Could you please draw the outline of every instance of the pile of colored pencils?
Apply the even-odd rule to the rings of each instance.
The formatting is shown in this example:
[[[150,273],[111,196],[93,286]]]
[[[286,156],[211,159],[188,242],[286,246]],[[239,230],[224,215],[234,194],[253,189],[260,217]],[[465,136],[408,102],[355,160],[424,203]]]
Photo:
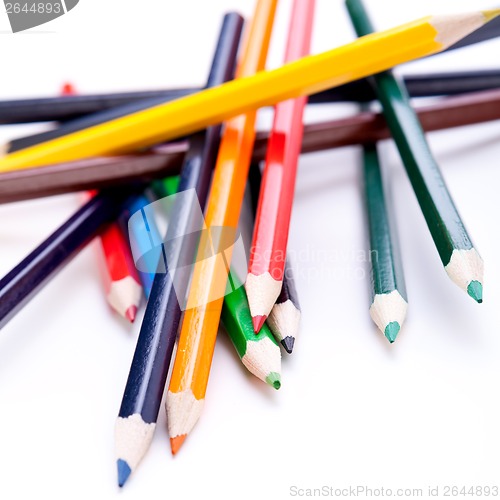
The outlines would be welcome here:
[[[451,279],[479,304],[483,296],[483,262],[464,225],[426,139],[425,132],[500,119],[500,71],[488,70],[396,78],[390,70],[401,63],[500,36],[499,10],[425,18],[376,34],[361,0],[346,0],[346,6],[359,40],[323,53],[309,56],[315,9],[315,0],[293,0],[284,65],[268,72],[264,69],[278,0],[256,0],[255,13],[245,26],[245,43],[240,46],[245,20],[236,13],[225,14],[206,87],[105,95],[79,95],[66,85],[61,97],[0,102],[0,124],[52,121],[61,123],[50,131],[10,141],[0,162],[0,202],[5,203],[71,192],[87,191],[81,208],[0,280],[0,326],[4,326],[28,301],[92,239],[98,236],[105,263],[104,292],[111,309],[132,323],[142,302],[147,304],[116,424],[116,454],[119,486],[123,486],[149,449],[164,395],[172,453],[176,454],[201,416],[219,325],[227,332],[244,367],[275,390],[281,387],[281,348],[291,355],[298,334],[301,314],[292,264],[286,255],[299,155],[349,145],[361,145],[366,216],[371,269],[371,318],[391,344],[395,341],[405,319],[408,301],[393,208],[386,190],[391,176],[381,168],[376,142],[393,137],[442,264]],[[360,111],[350,118],[303,125],[305,106],[348,101],[360,103]],[[271,131],[256,131],[257,109],[275,105]],[[414,110],[410,97],[442,96],[431,104]],[[253,232],[251,246],[245,249],[241,234],[246,229]],[[247,275],[238,269],[238,260],[246,252]],[[252,224],[239,217],[246,203]],[[371,112],[370,104],[378,99],[383,112]]]

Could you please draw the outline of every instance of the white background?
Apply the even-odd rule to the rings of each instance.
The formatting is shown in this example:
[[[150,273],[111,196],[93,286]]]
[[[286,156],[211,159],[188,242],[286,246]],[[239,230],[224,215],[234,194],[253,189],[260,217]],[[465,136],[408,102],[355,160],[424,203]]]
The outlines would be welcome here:
[[[254,379],[244,370],[227,338],[219,336],[203,416],[176,458],[170,455],[163,405],[151,450],[122,493],[116,486],[113,429],[141,321],[131,327],[111,313],[104,300],[94,247],[86,248],[0,334],[0,498],[130,498],[289,498],[290,487],[353,486],[420,488],[439,485],[500,485],[499,326],[500,283],[498,210],[500,131],[497,123],[431,134],[430,141],[466,225],[486,264],[485,303],[479,306],[451,282],[444,271],[393,144],[386,141],[381,149],[386,164],[393,168],[395,199],[410,303],[407,321],[395,344],[390,346],[368,317],[368,280],[362,278],[365,263],[357,261],[366,248],[359,178],[359,152],[356,147],[304,156],[300,162],[289,247],[294,255],[303,315],[302,329],[293,356],[283,358],[283,388],[276,392]],[[1,98],[56,95],[63,81],[72,81],[81,93],[204,84],[224,11],[234,9],[250,17],[254,0],[192,0],[174,1],[84,0],[68,15],[26,33],[10,34],[6,13],[0,13],[0,49],[2,56]],[[81,194],[0,206],[0,271],[3,275],[82,204]],[[367,1],[380,30],[425,15],[492,7],[490,1]],[[316,53],[350,41],[355,37],[341,0],[318,0],[312,52]],[[405,66],[397,72],[499,67],[500,40]],[[277,67],[282,60],[291,0],[280,0],[268,67]],[[307,114],[307,121],[355,113],[354,105],[334,105]],[[32,132],[40,127],[0,127],[0,142]],[[262,116],[260,126],[269,123],[269,116]]]

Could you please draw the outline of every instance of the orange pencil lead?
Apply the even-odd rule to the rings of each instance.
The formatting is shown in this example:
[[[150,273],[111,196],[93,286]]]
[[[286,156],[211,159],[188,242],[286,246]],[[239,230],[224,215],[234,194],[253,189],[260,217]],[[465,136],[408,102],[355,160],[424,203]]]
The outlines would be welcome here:
[[[185,440],[187,436],[186,434],[182,434],[173,438],[170,438],[170,440],[172,455],[174,455],[178,452]]]

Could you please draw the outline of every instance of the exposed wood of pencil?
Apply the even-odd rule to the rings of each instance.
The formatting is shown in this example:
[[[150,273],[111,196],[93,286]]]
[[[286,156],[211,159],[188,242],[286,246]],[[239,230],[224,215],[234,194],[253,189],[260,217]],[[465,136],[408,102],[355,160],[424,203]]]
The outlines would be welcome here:
[[[414,191],[446,272],[455,283],[478,302],[482,303],[483,262],[479,254],[475,249],[447,188],[439,167],[426,140],[423,130],[413,109],[403,85],[396,79],[390,70],[373,76],[373,83],[384,112],[387,122],[399,151]],[[373,27],[361,0],[347,0],[346,4],[358,36],[363,36],[373,32]]]
[[[256,110],[226,121],[206,210],[206,226],[211,234],[201,242],[193,272],[193,277],[183,321],[166,401],[168,423],[172,452],[176,453],[199,418],[202,410],[213,354],[232,254],[232,246],[227,248],[227,237],[219,238],[216,233],[220,227],[227,233],[233,228],[236,233],[255,136]],[[263,70],[269,44],[277,0],[259,0],[245,40],[245,45],[235,77],[241,79]],[[217,258],[206,259],[204,255],[216,255]]]
[[[372,302],[370,308],[370,314],[373,320],[388,340],[393,343],[398,335],[406,315],[407,305],[407,297],[403,269],[395,225],[390,211],[392,207],[387,200],[376,145],[372,144],[363,146],[363,173],[366,216],[369,236],[369,262],[371,269],[371,278],[370,289]]]
[[[122,486],[147,451],[153,435],[164,390],[175,341],[181,317],[181,300],[185,296],[189,279],[189,267],[185,263],[192,263],[196,253],[196,240],[185,236],[199,230],[198,221],[194,214],[197,204],[203,210],[208,194],[212,172],[216,161],[220,140],[221,126],[216,126],[190,138],[189,149],[183,163],[180,182],[159,181],[164,197],[180,191],[173,205],[165,242],[171,242],[161,247],[165,251],[158,267],[145,313],[116,424],[115,438],[119,484]],[[228,13],[224,19],[207,83],[208,87],[220,84],[233,77],[239,42],[243,26],[243,18],[236,13]],[[169,270],[175,271],[175,286],[171,274]],[[191,190],[196,194],[186,196]]]
[[[307,99],[299,98],[282,102],[276,106],[268,146],[254,227],[247,275],[245,286],[255,330],[258,333],[272,309],[282,288],[284,268],[291,214],[295,189],[295,182],[298,159],[300,154],[303,130],[303,113]],[[284,63],[288,63],[303,57],[309,53],[315,4],[313,0],[306,2],[295,0],[293,4]]]
[[[330,51],[306,57],[270,71],[264,71],[164,104],[142,111],[7,155],[0,160],[0,171],[39,166],[46,164],[57,163],[95,156],[129,152],[189,134],[243,113],[252,112],[261,107],[275,104],[281,101],[310,94],[359,79],[414,59],[442,51],[468,34],[477,29],[499,14],[498,10],[447,16],[431,16],[379,33],[371,35]]]
[[[13,316],[21,310],[38,291],[95,236],[105,224],[117,218],[129,198],[128,190],[119,192],[98,194],[90,200],[7,274],[0,281],[0,328],[4,326]]]
[[[301,311],[292,268],[288,259],[285,266],[283,283],[281,291],[267,319],[267,322],[276,339],[282,344],[288,354],[292,353],[299,330],[301,315]]]

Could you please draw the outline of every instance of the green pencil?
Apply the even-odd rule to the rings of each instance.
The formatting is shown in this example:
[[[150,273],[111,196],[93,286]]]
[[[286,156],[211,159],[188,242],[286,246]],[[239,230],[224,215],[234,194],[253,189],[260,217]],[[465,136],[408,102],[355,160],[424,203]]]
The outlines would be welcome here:
[[[251,373],[276,389],[281,387],[281,351],[268,326],[264,324],[259,333],[255,334],[244,286],[235,283],[235,273],[231,272],[235,289],[225,297],[222,310],[221,320],[242,362]]]
[[[391,72],[387,71],[376,75],[371,79],[383,108],[385,117],[401,156],[413,188],[445,269],[451,279],[479,303],[482,303],[483,261],[474,247],[448,191],[444,180],[427,142],[420,122],[410,104],[408,94],[403,84],[398,82]],[[358,36],[371,34],[374,30],[361,0],[346,0],[346,5]]]
[[[244,366],[255,376],[277,389],[281,387],[281,351],[269,327],[265,323],[258,335],[254,332],[252,320],[244,287],[237,280],[235,271],[231,271],[229,274],[233,288],[232,292],[224,297],[221,320]],[[155,183],[154,188],[158,195],[168,196],[174,194],[177,190],[179,177],[172,176]]]
[[[407,297],[403,270],[395,226],[389,215],[385,197],[384,190],[376,144],[363,146],[363,170],[366,216],[368,224],[370,252],[372,302],[370,308],[370,315],[375,323],[390,342],[394,342],[406,316],[407,306]]]

